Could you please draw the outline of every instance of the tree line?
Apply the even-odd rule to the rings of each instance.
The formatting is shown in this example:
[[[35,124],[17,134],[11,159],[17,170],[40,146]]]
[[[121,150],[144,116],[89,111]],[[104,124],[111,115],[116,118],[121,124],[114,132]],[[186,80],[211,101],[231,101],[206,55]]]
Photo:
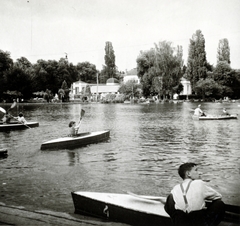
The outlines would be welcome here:
[[[185,78],[191,82],[193,96],[203,98],[221,98],[225,96],[232,98],[240,98],[240,92],[239,88],[240,82],[240,71],[232,69],[230,65],[230,47],[227,39],[220,40],[217,51],[217,64],[215,67],[207,62],[205,48],[205,40],[201,30],[197,30],[193,35],[190,41],[188,53],[187,65],[184,66],[182,46],[173,47],[172,42],[164,41],[154,44],[154,47],[149,50],[140,52],[136,59],[138,76],[141,82],[141,85],[134,84],[134,82],[128,82],[128,84],[122,84],[119,91],[130,96],[141,96],[148,97],[152,95],[157,95],[162,98],[172,98],[174,93],[180,93],[183,89],[181,82],[181,78]],[[74,65],[68,61],[67,57],[57,60],[39,60],[33,65],[27,58],[22,57],[13,62],[9,52],[0,50],[0,101],[15,97],[29,99],[40,93],[44,94],[47,100],[52,98],[56,93],[63,101],[68,101],[70,88],[72,83],[80,80],[87,83],[97,83],[97,78],[99,83],[106,83],[107,79],[112,78],[116,78],[121,81],[124,75],[124,72],[119,71],[115,63],[115,53],[111,42],[107,41],[105,44],[105,54],[104,58],[105,62],[101,71],[97,70],[95,65],[88,62],[82,62]]]
[[[230,49],[228,41],[226,38],[219,41],[217,52],[217,63],[215,67],[208,62],[206,58],[205,45],[205,40],[201,30],[197,30],[190,40],[188,55],[187,65],[183,65],[183,51],[181,46],[173,47],[171,42],[164,41],[157,44],[149,50],[145,51],[141,51],[137,59],[137,65],[138,75],[141,79],[141,83],[143,88],[143,96],[158,95],[163,98],[171,98],[174,93],[180,93],[183,88],[181,84],[181,77],[185,78],[190,81],[193,93],[192,97],[203,98],[220,98],[224,97],[235,98],[235,99],[240,98],[240,71],[232,69],[230,65]]]
[[[59,61],[53,60],[47,60],[39,59],[34,65],[26,57],[21,57],[14,62],[9,52],[0,50],[0,101],[4,100],[9,101],[14,98],[29,99],[35,96],[44,95],[46,100],[50,100],[57,94],[59,98],[68,102],[70,89],[72,83],[80,80],[87,83],[97,84],[97,78],[99,83],[106,83],[107,79],[114,77],[120,79],[122,78],[123,72],[118,72],[115,62],[115,55],[112,44],[111,42],[105,42],[105,64],[100,72],[97,70],[95,65],[89,62],[82,62],[75,65],[69,62],[67,56],[64,58],[60,58]]]

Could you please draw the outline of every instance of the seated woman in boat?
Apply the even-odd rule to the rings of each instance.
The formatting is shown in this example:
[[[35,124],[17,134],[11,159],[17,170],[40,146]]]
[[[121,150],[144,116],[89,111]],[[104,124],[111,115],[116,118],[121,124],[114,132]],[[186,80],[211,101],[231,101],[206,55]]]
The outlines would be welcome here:
[[[74,121],[70,121],[69,125],[70,129],[70,133],[69,136],[76,136],[78,132],[80,125],[80,121],[76,126],[76,122]]]
[[[229,116],[231,115],[227,112],[226,108],[223,108],[223,115],[225,115]]]
[[[24,117],[23,113],[20,112],[18,116],[19,117],[13,117],[18,120],[18,123],[26,124],[27,122],[25,118]]]
[[[206,114],[202,111],[200,107],[201,107],[201,105],[197,105],[199,106],[194,110],[194,115],[197,116],[206,116]]]

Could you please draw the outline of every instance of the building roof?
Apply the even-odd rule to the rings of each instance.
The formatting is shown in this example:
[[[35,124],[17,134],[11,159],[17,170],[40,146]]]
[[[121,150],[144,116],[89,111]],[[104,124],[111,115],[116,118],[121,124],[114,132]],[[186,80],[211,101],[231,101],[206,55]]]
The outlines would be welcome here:
[[[108,86],[110,85],[100,84],[98,86],[96,85],[91,85],[91,93],[114,93],[118,92],[118,91],[120,87],[120,85],[119,84]]]
[[[119,84],[119,81],[115,78],[109,78],[106,82],[106,84]]]

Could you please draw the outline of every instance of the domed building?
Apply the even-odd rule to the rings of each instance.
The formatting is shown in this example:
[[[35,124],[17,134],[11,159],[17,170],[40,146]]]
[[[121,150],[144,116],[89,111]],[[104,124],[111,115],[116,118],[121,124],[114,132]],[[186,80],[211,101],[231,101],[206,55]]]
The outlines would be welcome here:
[[[119,81],[115,78],[110,78],[106,81],[106,85],[119,85]]]
[[[106,82],[106,84],[89,84],[81,81],[75,82],[72,84],[71,89],[71,95],[74,97],[71,99],[79,99],[77,96],[81,95],[82,91],[82,90],[86,89],[86,86],[89,86],[91,91],[91,97],[98,96],[100,99],[108,94],[118,94],[118,91],[120,87],[120,85],[119,81],[115,78],[109,78]]]

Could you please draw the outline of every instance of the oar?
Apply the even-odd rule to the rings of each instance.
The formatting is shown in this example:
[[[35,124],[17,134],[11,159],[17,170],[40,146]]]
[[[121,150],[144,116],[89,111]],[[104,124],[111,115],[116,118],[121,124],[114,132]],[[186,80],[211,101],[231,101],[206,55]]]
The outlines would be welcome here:
[[[80,117],[80,121],[81,121],[83,116],[84,116],[85,112],[85,110],[81,109]]]
[[[0,107],[0,111],[5,114],[6,114],[6,110],[4,108]]]
[[[78,130],[81,124],[82,119],[85,113],[85,110],[81,109],[80,115],[80,119],[78,124],[78,128],[76,132],[77,135],[78,131]]]
[[[10,108],[9,107],[8,112],[9,110],[14,108],[16,106],[16,102],[14,101]]]
[[[32,128],[22,122],[19,122],[24,125],[28,128],[30,129]]]

